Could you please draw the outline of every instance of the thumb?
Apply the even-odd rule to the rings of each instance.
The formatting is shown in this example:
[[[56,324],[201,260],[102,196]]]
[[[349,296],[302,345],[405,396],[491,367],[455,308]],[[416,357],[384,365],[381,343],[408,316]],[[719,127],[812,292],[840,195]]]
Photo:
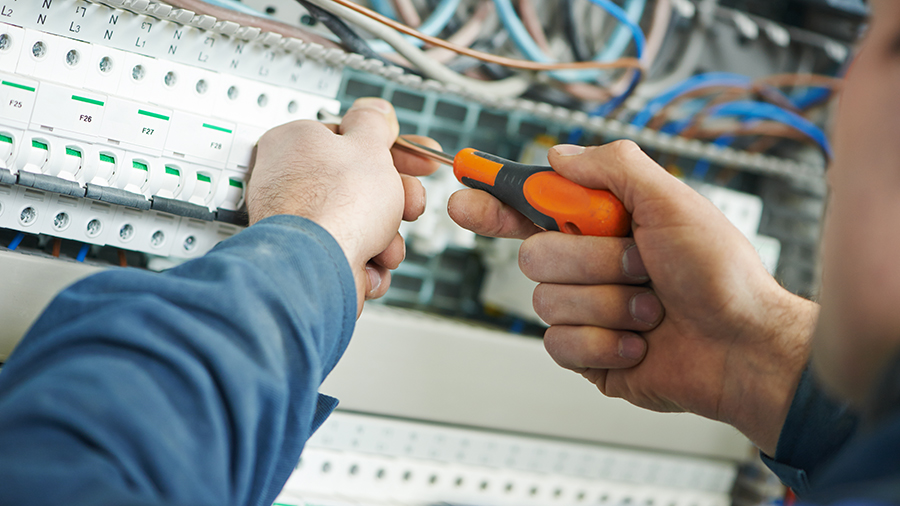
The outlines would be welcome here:
[[[648,221],[660,215],[659,204],[692,205],[697,198],[701,203],[704,198],[669,173],[643,152],[637,144],[628,140],[621,140],[595,147],[585,147],[570,145],[557,145],[549,151],[549,161],[554,170],[564,177],[583,186],[596,189],[607,189],[620,199],[637,225],[649,225]]]

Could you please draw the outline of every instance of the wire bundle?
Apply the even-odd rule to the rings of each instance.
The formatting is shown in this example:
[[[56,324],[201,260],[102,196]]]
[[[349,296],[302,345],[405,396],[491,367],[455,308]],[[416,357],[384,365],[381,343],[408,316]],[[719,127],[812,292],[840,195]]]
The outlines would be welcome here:
[[[578,101],[583,101],[593,107],[599,103],[607,104],[607,109],[615,109],[632,93],[641,79],[642,67],[652,62],[643,59],[647,43],[640,25],[644,17],[647,0],[626,0],[623,8],[611,0],[593,0],[591,18],[599,18],[606,36],[586,45],[592,52],[589,58],[578,60],[567,45],[563,17],[552,13],[559,7],[555,0],[518,0],[514,7],[511,0],[436,0],[429,5],[424,0],[370,0],[371,9],[349,0],[297,0],[319,21],[328,28],[348,51],[410,67],[409,71],[485,96],[503,98],[520,96],[536,82],[561,89]],[[221,19],[239,18],[243,22],[281,33],[277,21],[261,13],[250,23],[254,11],[236,0],[166,0],[171,5],[204,13],[213,13]],[[660,0],[667,8],[655,20],[669,19],[669,0]],[[666,32],[668,23],[654,23],[657,32]],[[430,10],[427,16],[419,16],[422,9]],[[579,26],[582,34],[589,31]]]
[[[827,157],[831,155],[826,135],[806,116],[831,97],[840,84],[837,78],[807,74],[783,74],[755,80],[739,74],[715,72],[693,75],[706,42],[704,30],[674,0],[367,0],[297,0],[334,35],[345,49],[418,73],[467,93],[498,99],[522,96],[583,110],[592,115],[630,120],[632,125],[695,138],[709,139],[722,146],[752,141],[751,148],[762,151],[773,146],[776,138],[815,143]],[[243,20],[254,12],[237,0],[208,0],[210,9],[232,8]],[[166,0],[173,5],[198,9],[204,0]],[[275,31],[277,21],[262,14],[254,23]],[[658,64],[657,59],[666,46],[677,48],[666,60]],[[630,102],[631,112],[623,108],[628,98],[636,94],[648,100]],[[569,142],[582,142],[580,130],[570,132]]]
[[[757,80],[738,74],[715,72],[696,75],[672,87],[652,99],[631,118],[631,125],[654,128],[667,133],[694,138],[711,139],[715,145],[726,147],[742,139],[758,139],[746,147],[750,151],[762,151],[773,146],[778,139],[786,139],[815,144],[827,159],[831,159],[832,151],[825,132],[808,118],[817,106],[827,102],[840,87],[841,81],[833,77],[805,74],[791,74],[777,75]],[[711,164],[701,159],[693,169],[691,176],[702,179],[708,172]],[[794,93],[788,94],[782,91],[782,87],[796,88]],[[712,128],[705,125],[709,122],[719,123],[720,127]]]

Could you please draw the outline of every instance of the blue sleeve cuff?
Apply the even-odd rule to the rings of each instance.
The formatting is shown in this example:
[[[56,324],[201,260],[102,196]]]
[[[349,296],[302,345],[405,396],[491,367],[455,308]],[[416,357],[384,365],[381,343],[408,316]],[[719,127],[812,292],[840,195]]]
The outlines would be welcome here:
[[[849,410],[848,406],[837,402],[825,394],[816,383],[808,368],[802,375],[780,435],[774,459],[761,453],[763,462],[788,486],[801,498],[809,493],[810,476],[814,477],[817,471],[823,468],[856,432],[859,417]]]

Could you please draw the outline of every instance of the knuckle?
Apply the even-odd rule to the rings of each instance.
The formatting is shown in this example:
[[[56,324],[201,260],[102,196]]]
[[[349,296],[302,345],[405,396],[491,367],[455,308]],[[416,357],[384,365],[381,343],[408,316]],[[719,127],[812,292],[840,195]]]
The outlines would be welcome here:
[[[555,309],[554,305],[550,299],[547,286],[543,284],[539,284],[535,289],[533,293],[533,306],[536,313],[544,320],[549,322],[549,321],[553,320]]]
[[[613,156],[617,159],[622,160],[626,160],[634,156],[637,153],[642,151],[638,144],[631,140],[623,139],[614,141],[607,145]]]

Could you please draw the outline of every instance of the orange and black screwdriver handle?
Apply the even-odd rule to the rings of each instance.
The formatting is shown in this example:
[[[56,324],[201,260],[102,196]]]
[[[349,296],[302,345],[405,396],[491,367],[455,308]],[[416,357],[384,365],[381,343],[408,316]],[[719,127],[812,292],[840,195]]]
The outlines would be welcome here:
[[[469,187],[486,191],[499,200],[515,209],[543,229],[579,235],[625,237],[631,230],[631,218],[621,202],[609,191],[586,188],[559,175],[551,167],[522,164],[468,148],[459,152],[453,159],[454,174],[461,183]]]

